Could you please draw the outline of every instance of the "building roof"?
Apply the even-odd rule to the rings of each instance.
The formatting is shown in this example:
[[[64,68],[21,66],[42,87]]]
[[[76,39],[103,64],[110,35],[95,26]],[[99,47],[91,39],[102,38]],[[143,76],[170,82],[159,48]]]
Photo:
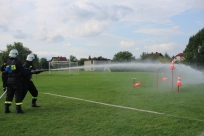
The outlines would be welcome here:
[[[157,57],[155,56],[159,57],[157,56],[163,57],[163,55],[162,54],[157,52],[155,53],[151,52],[153,53],[148,54],[148,55]]]
[[[182,53],[180,53],[175,56],[175,57],[179,56],[180,57],[184,57],[184,54]]]
[[[52,57],[52,59],[50,61],[54,60],[59,61],[68,61],[66,57],[59,56],[57,57]]]

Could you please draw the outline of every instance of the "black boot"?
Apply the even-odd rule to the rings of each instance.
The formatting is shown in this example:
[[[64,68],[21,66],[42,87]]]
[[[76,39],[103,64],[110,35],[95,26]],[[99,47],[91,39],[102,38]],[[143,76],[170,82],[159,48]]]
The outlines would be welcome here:
[[[31,107],[39,107],[41,106],[37,105],[36,104],[37,99],[32,99],[32,103]]]
[[[21,114],[25,112],[22,111],[21,105],[16,105],[16,112],[17,114]]]
[[[9,109],[10,104],[5,104],[5,109],[4,113],[10,113],[11,111]]]

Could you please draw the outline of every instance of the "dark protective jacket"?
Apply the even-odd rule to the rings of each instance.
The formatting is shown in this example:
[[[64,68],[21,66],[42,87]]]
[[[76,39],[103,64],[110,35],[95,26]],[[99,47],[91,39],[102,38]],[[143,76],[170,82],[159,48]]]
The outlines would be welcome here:
[[[1,66],[2,78],[7,78],[8,75],[5,70],[6,69],[6,65],[3,65]]]
[[[25,76],[24,68],[23,67],[21,62],[16,58],[11,58],[7,61],[7,65],[6,68],[11,67],[12,72],[10,73],[8,73],[8,78],[11,79],[21,78]]]
[[[2,78],[3,86],[3,90],[5,91],[7,87],[8,74],[7,74],[5,70],[6,68],[6,63],[4,63],[1,67]]]
[[[24,80],[30,80],[32,78],[32,74],[37,74],[41,73],[34,70],[36,70],[33,65],[31,61],[26,61],[23,66],[25,70],[25,75]]]
[[[26,61],[23,65],[23,66],[25,70],[25,75],[24,80],[30,80],[32,77],[32,70],[36,70],[35,69],[33,66],[31,61]]]

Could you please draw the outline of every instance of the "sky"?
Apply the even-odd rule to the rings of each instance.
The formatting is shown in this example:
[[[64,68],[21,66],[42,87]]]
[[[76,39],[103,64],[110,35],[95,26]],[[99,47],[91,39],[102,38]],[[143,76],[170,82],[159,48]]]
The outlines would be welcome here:
[[[41,0],[0,0],[0,50],[6,50],[6,46],[15,42],[19,42],[23,43],[23,46],[28,48],[40,58],[47,58],[49,61],[52,57],[56,57],[60,56],[69,58],[70,55],[75,56],[78,60],[82,58],[95,57],[101,56],[108,59],[113,59],[114,55],[122,51],[127,51],[132,53],[135,58],[140,58],[140,56],[143,52],[147,53],[158,52],[163,54],[168,53],[171,57],[183,52],[188,44],[189,38],[199,32],[204,26],[204,0],[124,0]]]

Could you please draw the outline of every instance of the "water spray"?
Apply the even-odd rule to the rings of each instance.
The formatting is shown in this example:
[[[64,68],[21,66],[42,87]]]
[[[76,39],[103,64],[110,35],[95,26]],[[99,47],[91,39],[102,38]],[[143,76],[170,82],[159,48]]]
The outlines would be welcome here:
[[[156,74],[156,86],[158,89],[158,71]]]
[[[92,65],[84,66],[68,67],[53,69],[46,69],[49,71],[60,71],[72,69],[74,70],[77,69],[83,69],[83,70],[87,68],[96,68],[103,69],[105,66],[105,68],[109,68],[111,72],[118,71],[128,71],[133,72],[137,71],[138,72],[161,72],[169,74],[172,76],[172,90],[173,88],[175,83],[174,82],[174,74],[182,75],[183,82],[181,83],[190,84],[195,84],[204,83],[204,77],[203,73],[190,67],[190,66],[182,64],[174,64],[174,63],[173,59],[169,70],[169,63],[117,63]],[[156,78],[160,79],[159,74],[158,73],[158,77],[157,77],[157,73],[155,73],[155,78]],[[135,80],[135,85],[138,81],[138,78],[136,79]],[[156,87],[157,85],[157,81],[155,81]],[[192,82],[192,78],[193,76],[194,80]],[[159,81],[161,80],[157,80],[159,85]],[[176,66],[176,70],[175,68]],[[171,68],[171,72],[170,70]]]
[[[166,77],[162,77],[162,82],[164,82],[168,79]]]
[[[172,90],[173,88],[173,70],[175,69],[174,64],[174,60],[172,60],[171,68],[172,70]]]

